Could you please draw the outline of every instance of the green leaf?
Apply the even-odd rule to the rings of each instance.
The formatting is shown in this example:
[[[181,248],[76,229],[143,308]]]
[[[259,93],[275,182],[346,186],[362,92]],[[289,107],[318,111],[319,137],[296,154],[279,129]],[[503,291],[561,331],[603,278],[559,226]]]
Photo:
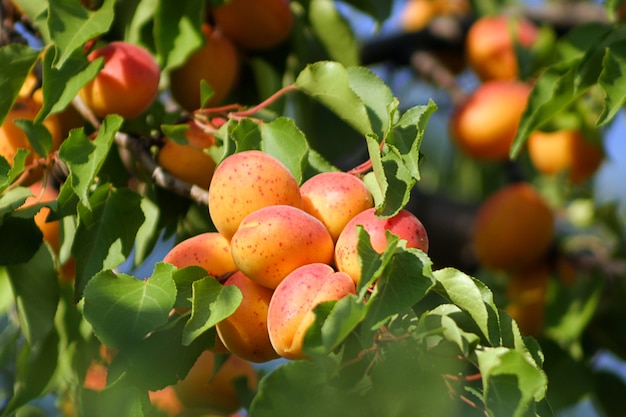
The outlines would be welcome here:
[[[406,249],[399,247],[390,259],[387,267],[379,279],[372,295],[368,301],[368,310],[366,324],[367,328],[377,329],[394,316],[409,309],[424,297],[435,284],[431,268],[432,262],[422,251],[411,248]]]
[[[32,345],[39,343],[45,339],[54,328],[54,319],[60,297],[60,290],[54,262],[49,249],[46,245],[40,245],[39,249],[29,261],[8,266],[7,270],[12,285],[18,311],[18,316],[23,334],[27,341]]]
[[[57,367],[59,351],[59,335],[55,332],[49,332],[45,338],[31,345],[27,343],[22,344],[17,359],[14,384],[14,391],[13,396],[3,410],[2,417],[12,416],[22,406],[42,395],[52,379]]]
[[[21,88],[36,62],[39,57],[40,52],[22,44],[16,43],[13,43],[0,47],[0,90],[3,94],[0,94],[0,126],[14,103]]]
[[[391,2],[376,0],[345,0],[346,3],[351,5],[355,8],[365,13],[375,19],[380,25],[391,16],[393,3]]]
[[[173,279],[174,279],[177,291],[177,297],[175,305],[175,308],[184,309],[192,309],[193,287],[193,283],[207,277],[207,273],[204,268],[197,266],[190,266],[185,268],[177,269],[173,274]]]
[[[3,238],[0,241],[0,265],[14,265],[26,262],[32,258],[42,245],[43,234],[36,224],[33,218],[25,218],[14,216],[9,216],[3,220],[0,226],[0,234]]]
[[[52,137],[50,132],[45,125],[33,122],[35,121],[24,119],[18,119],[13,122],[24,131],[33,150],[39,155],[48,155],[52,147],[53,143]]]
[[[73,55],[76,50],[83,48],[86,42],[108,31],[114,21],[114,12],[115,0],[104,0],[100,9],[93,11],[88,10],[79,3],[72,0],[50,0],[48,10],[48,27],[51,39],[56,43],[59,53],[54,56],[54,65],[59,69]]]
[[[9,214],[20,207],[24,204],[27,198],[33,195],[29,189],[25,187],[17,187],[9,190],[1,194],[0,195],[0,223],[5,215]]]
[[[89,281],[84,291],[84,316],[91,324],[97,337],[106,345],[112,348],[123,348],[144,339],[148,334],[167,322],[169,314],[174,305],[176,297],[176,289],[171,273],[176,269],[171,265],[158,262],[151,277],[143,281],[125,274],[116,274],[109,270],[98,273]]]
[[[308,14],[311,27],[316,36],[321,42],[332,59],[341,63],[346,66],[359,65],[359,52],[358,43],[350,24],[336,8],[336,3],[331,0],[312,0],[309,4]]]
[[[95,139],[91,140],[87,138],[83,130],[72,130],[68,138],[62,142],[59,152],[59,156],[67,165],[70,172],[70,175],[67,181],[84,206],[89,207],[90,204],[88,194],[88,190],[106,159],[110,148],[114,142],[115,136],[124,120],[118,115],[109,115],[104,119]]]
[[[483,381],[485,401],[491,416],[499,416],[503,415],[512,416],[526,416],[535,406],[535,402],[543,399],[546,393],[547,379],[543,371],[530,362],[524,355],[517,351],[499,347],[487,348],[476,351],[478,365]]]
[[[449,304],[442,304],[427,312],[422,315],[419,320],[416,332],[417,336],[424,339],[427,343],[429,348],[432,349],[443,341],[451,343],[457,347],[460,354],[466,356],[473,350],[480,340],[479,336],[461,329],[455,320],[451,318],[452,315],[461,311],[457,306]]]
[[[203,22],[205,0],[189,0],[184,2],[176,2],[162,1],[158,2],[157,14],[153,15],[155,24],[154,29],[154,40],[157,52],[157,57],[161,68],[174,68],[183,64],[191,53],[200,48],[204,42],[204,35],[200,29]]]
[[[597,122],[598,127],[604,125],[611,121],[619,111],[623,108],[626,97],[626,75],[623,70],[626,66],[626,39],[620,42],[612,45],[606,52],[602,65],[602,71],[598,79],[598,83],[600,88],[604,94],[605,98],[603,102],[604,106],[601,114]]]
[[[295,84],[299,89],[317,100],[326,106],[361,134],[366,135],[372,132],[372,126],[369,119],[367,108],[359,96],[352,90],[348,72],[345,67],[336,62],[328,61],[322,61],[307,66],[297,77]]]
[[[170,140],[177,143],[182,145],[186,145],[189,143],[187,138],[186,133],[189,129],[189,125],[186,123],[181,124],[171,125],[161,125],[161,129],[164,135]]]
[[[144,407],[150,402],[146,391],[142,390],[137,387],[130,384],[126,384],[123,377],[113,383],[106,386],[103,390],[97,391],[83,388],[79,390],[80,396],[78,403],[80,408],[80,415],[94,417],[109,417],[114,416],[137,417],[145,417]]]
[[[11,185],[23,172],[25,168],[27,156],[30,154],[30,150],[19,148],[13,159],[13,165],[12,167],[3,156],[0,156],[0,193],[5,191],[9,185]]]
[[[469,276],[462,272],[452,268],[444,268],[433,272],[437,284],[436,291],[449,301],[457,306],[468,314],[474,321],[480,330],[484,338],[493,346],[499,346],[501,342],[498,324],[498,314],[489,289],[481,282],[474,278]]]
[[[75,51],[67,57],[63,65],[58,67],[54,66],[54,59],[59,53],[58,49],[55,45],[44,57],[42,67],[42,78],[43,104],[34,121],[40,123],[50,114],[60,112],[66,108],[77,95],[80,89],[92,79],[96,76],[104,64],[104,60],[99,59],[89,63],[83,51],[79,49]]]
[[[203,279],[193,282],[192,311],[191,316],[185,327],[183,335],[183,345],[188,346],[198,337],[234,312],[242,301],[242,295],[240,289],[233,285],[225,286],[221,284],[214,278],[208,276]]]
[[[389,265],[399,243],[399,238],[391,233],[387,233],[387,245],[384,252],[380,254],[374,250],[371,244],[369,234],[362,225],[357,225],[357,231],[358,241],[357,248],[359,259],[361,266],[361,276],[358,282],[356,290],[359,297],[364,298],[369,291],[370,286],[381,277],[385,270]]]
[[[144,221],[143,211],[141,207],[141,196],[128,188],[112,189],[105,185],[96,190],[89,199],[90,210],[87,206],[79,206],[79,222],[72,248],[72,253],[76,260],[76,296],[80,297],[85,286],[91,277],[103,270],[112,269],[124,262],[131,252],[137,232]]]

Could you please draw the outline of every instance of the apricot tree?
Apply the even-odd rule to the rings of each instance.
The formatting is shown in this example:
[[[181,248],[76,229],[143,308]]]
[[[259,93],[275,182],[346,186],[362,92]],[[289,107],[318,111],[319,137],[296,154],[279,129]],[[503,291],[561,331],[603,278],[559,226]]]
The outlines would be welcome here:
[[[0,14],[0,417],[38,413],[65,416],[273,416],[552,416],[588,399],[606,415],[624,415],[626,386],[618,372],[601,367],[602,360],[626,357],[626,246],[623,205],[595,198],[601,184],[593,181],[611,156],[605,132],[620,115],[626,95],[623,2],[559,4],[567,13],[553,13],[550,5],[511,8],[495,0],[465,1],[198,0],[117,2],[113,0],[2,0]],[[366,24],[376,28],[374,36],[361,34]]]

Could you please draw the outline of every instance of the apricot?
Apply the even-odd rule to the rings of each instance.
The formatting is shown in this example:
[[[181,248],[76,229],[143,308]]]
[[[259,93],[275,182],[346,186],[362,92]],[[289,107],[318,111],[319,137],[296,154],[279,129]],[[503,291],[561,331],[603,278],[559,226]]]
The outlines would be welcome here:
[[[26,159],[26,166],[31,165],[36,158],[44,157],[35,152],[26,134],[14,121],[21,119],[34,120],[41,107],[42,106],[31,98],[22,98],[17,100],[0,127],[0,154],[13,166],[15,154],[19,148],[30,150],[31,152]],[[43,124],[51,134],[52,140],[51,152],[58,149],[63,139],[62,128],[57,115],[51,115],[44,120]]]
[[[246,378],[248,388],[253,391],[257,389],[258,376],[251,364],[235,355],[231,355],[216,370],[215,354],[207,350],[200,355],[185,377],[174,385],[174,389],[185,408],[208,408],[219,413],[228,414],[236,412],[242,405],[233,384],[234,380],[240,378]]]
[[[243,218],[254,211],[267,206],[280,204],[301,207],[302,201],[298,182],[287,168],[277,159],[261,151],[255,150],[250,150],[231,155],[224,159],[216,168],[209,187],[208,196],[209,200],[208,205],[211,218],[217,230],[228,239],[232,237]]]
[[[505,309],[517,323],[521,333],[525,335],[536,336],[541,333],[544,322],[544,313],[547,291],[551,273],[551,268],[548,262],[540,262],[536,265],[533,265],[520,271],[517,271],[510,276],[506,292],[509,301]]]
[[[327,301],[338,300],[349,294],[355,294],[356,288],[353,279],[345,273],[335,271],[331,266],[321,263],[311,263],[300,267],[291,272],[277,287],[270,301],[267,320],[270,339],[275,350],[283,357],[289,359],[300,359],[305,357],[302,351],[304,336],[315,319],[314,308],[321,303]]]
[[[290,9],[289,0],[233,0],[213,10],[213,17],[216,24],[226,36],[243,48],[260,50],[273,48],[287,39],[292,31],[294,18]]]
[[[156,61],[149,51],[137,45],[122,41],[115,41],[91,52],[88,56],[89,62],[101,57],[104,59],[104,65],[100,72],[79,91],[79,96],[83,101],[98,117],[103,118],[109,114],[117,114],[126,119],[137,117],[146,111],[155,101],[159,93],[160,69]]]
[[[87,369],[83,383],[83,388],[92,390],[97,391],[101,391],[106,387],[107,381],[108,369],[106,365],[97,361],[98,360],[93,360],[89,365]]]
[[[333,258],[333,240],[323,223],[313,216],[296,207],[284,205],[274,205],[259,209],[244,218],[231,240],[231,252],[236,265],[249,278],[259,284],[268,288],[273,289],[292,271],[298,267],[310,263],[331,263]]]
[[[434,18],[440,15],[464,15],[470,12],[470,6],[468,1],[464,0],[407,0],[400,13],[400,25],[406,31],[417,31],[422,30],[428,26]]]
[[[469,64],[481,80],[514,80],[519,78],[518,60],[515,48],[516,43],[522,47],[529,48],[536,42],[539,32],[538,28],[531,22],[523,18],[514,18],[501,15],[496,16],[484,16],[474,22],[467,33],[466,42],[466,53]]]
[[[238,270],[225,281],[224,285],[235,285],[241,291],[243,298],[236,311],[231,315],[217,324],[216,329],[222,342],[230,352],[246,360],[259,363],[268,361],[279,357],[271,344],[267,328],[267,313],[269,304],[273,291],[256,283],[245,276],[242,272]]]
[[[456,108],[451,116],[451,135],[454,142],[464,153],[479,161],[501,161],[509,158],[509,151],[516,134],[523,113],[526,107],[531,88],[528,84],[517,81],[502,81],[496,80],[483,83],[470,95],[466,101]]]
[[[383,253],[387,245],[387,230],[406,242],[406,247],[419,249],[427,253],[429,244],[427,233],[422,223],[415,215],[404,209],[392,217],[388,218],[379,218],[375,212],[375,208],[370,208],[358,214],[348,222],[339,237],[335,245],[334,260],[338,270],[347,274],[351,277],[355,284],[359,282],[361,275],[361,266],[358,254],[358,241],[357,226],[361,225],[370,236],[370,244],[376,253]]]
[[[185,408],[178,396],[173,386],[168,386],[160,390],[150,391],[148,393],[151,404],[157,409],[168,417],[177,417],[183,412]]]
[[[195,184],[203,188],[208,189],[216,165],[212,157],[203,150],[215,145],[215,138],[210,134],[204,131],[192,122],[187,122],[189,127],[185,134],[188,144],[180,144],[166,137],[164,143],[158,153],[158,163],[167,171],[174,176],[191,184]]]
[[[488,268],[510,271],[526,267],[535,263],[545,255],[553,241],[554,235],[554,217],[551,209],[539,193],[529,183],[516,183],[508,185],[489,196],[479,207],[474,223],[472,235],[472,243],[476,257],[480,264]]]
[[[604,158],[604,153],[601,147],[586,140],[580,131],[568,129],[564,129],[552,132],[534,131],[529,136],[527,144],[530,160],[537,170],[543,174],[552,175],[566,172],[570,181],[574,183],[580,183],[590,178],[598,169]]]
[[[59,220],[47,222],[47,218],[50,212],[49,207],[43,207],[35,214],[34,219],[36,224],[42,232],[44,241],[48,243],[56,254],[60,248],[59,225]],[[45,186],[41,181],[32,184],[29,188],[33,195],[27,198],[23,206],[24,208],[40,202],[49,202],[55,200],[58,195],[58,191],[50,185]]]
[[[217,232],[205,232],[186,239],[176,244],[163,258],[163,262],[170,263],[178,268],[182,268],[190,266],[196,266],[201,267],[206,270],[207,274],[215,278],[218,278],[226,274],[236,271],[237,267],[234,262],[231,253],[229,241]]]
[[[313,176],[302,184],[300,189],[302,197],[303,209],[320,220],[326,227],[335,241],[349,220],[359,213],[374,206],[373,197],[366,185],[356,176],[343,172],[325,172]]]
[[[234,87],[238,77],[240,63],[237,50],[231,40],[223,35],[221,31],[203,23],[202,30],[204,37],[204,45],[198,50],[191,54],[183,65],[171,71],[169,79],[172,96],[185,110],[191,112],[201,107],[201,81],[204,80],[213,89],[213,94],[205,106],[209,107],[221,103]]]

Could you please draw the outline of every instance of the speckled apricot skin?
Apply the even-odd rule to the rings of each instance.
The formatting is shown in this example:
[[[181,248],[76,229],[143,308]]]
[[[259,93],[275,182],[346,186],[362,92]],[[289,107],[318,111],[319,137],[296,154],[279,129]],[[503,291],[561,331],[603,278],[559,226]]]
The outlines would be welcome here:
[[[172,264],[178,268],[183,268],[189,266],[198,266],[204,268],[210,276],[217,278],[223,275],[236,271],[237,269],[232,257],[228,240],[216,232],[206,232],[194,236],[182,241],[174,246],[164,257],[162,261]]]
[[[371,208],[364,211],[355,216],[346,226],[340,235],[335,246],[335,264],[338,270],[347,273],[358,284],[361,274],[361,268],[357,248],[358,242],[357,225],[362,225],[370,236],[370,242],[374,250],[379,253],[383,252],[387,245],[386,230],[406,241],[406,247],[419,249],[428,252],[428,236],[422,223],[415,215],[404,209],[391,218],[378,218],[375,213],[375,209]]]
[[[230,352],[248,361],[259,363],[266,362],[279,357],[270,342],[267,326],[267,313],[269,304],[273,291],[257,284],[248,278],[242,272],[237,271],[226,280],[224,285],[233,285],[239,288],[243,296],[242,301],[234,313],[216,325],[217,332],[222,342]]]
[[[270,339],[275,350],[283,357],[290,359],[302,359],[306,355],[301,351],[305,334],[315,319],[314,308],[322,302],[341,299],[349,294],[355,294],[355,285],[352,279],[345,273],[337,272],[329,265],[320,263],[312,263],[298,268],[289,274],[278,286],[275,290],[269,305],[268,316],[268,328]]]
[[[302,207],[302,201],[298,182],[289,170],[275,157],[258,150],[250,150],[231,155],[226,158],[217,166],[209,187],[209,212],[212,220],[217,230],[228,239],[232,237],[244,217],[261,208],[273,205],[288,205],[296,207]]]
[[[300,190],[303,202],[303,209],[317,218],[327,227],[334,241],[335,241],[347,223],[357,214],[374,206],[372,195],[362,180],[349,173],[337,171],[338,172],[326,172],[315,175],[303,183]]]
[[[332,262],[334,247],[332,239],[326,228],[319,220],[302,210],[291,206],[283,205],[276,205],[262,208],[245,217],[231,240],[231,252],[238,269],[251,279],[261,285],[273,289],[292,271],[300,266],[318,262],[328,264]]]

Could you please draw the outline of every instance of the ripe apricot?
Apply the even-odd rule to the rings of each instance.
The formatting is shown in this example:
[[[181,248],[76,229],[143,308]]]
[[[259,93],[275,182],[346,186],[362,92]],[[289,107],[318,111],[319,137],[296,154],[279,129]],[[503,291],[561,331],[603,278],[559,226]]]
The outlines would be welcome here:
[[[137,45],[122,41],[114,41],[89,53],[88,58],[91,62],[101,57],[104,59],[104,65],[100,72],[79,91],[79,96],[90,109],[99,117],[103,118],[109,114],[117,114],[127,119],[137,117],[143,113],[151,106],[158,96],[160,77],[160,69],[156,61],[149,51]]]
[[[336,272],[330,265],[319,263],[313,263],[299,267],[289,274],[277,287],[270,302],[268,313],[268,328],[271,342],[278,353],[283,357],[290,359],[300,359],[305,357],[302,351],[302,347],[305,334],[315,319],[314,308],[322,302],[340,299],[349,294],[353,294],[357,291],[353,280],[346,274],[342,272]]]
[[[217,25],[225,35],[243,48],[252,49],[270,49],[285,41],[290,35],[293,25],[293,15],[290,9],[289,0],[233,0],[213,10],[213,17]]]
[[[231,155],[224,159],[216,168],[209,187],[208,205],[211,218],[217,230],[228,239],[232,237],[244,217],[256,210],[271,205],[289,205],[297,207],[302,206],[299,184],[291,172],[279,160],[268,154],[257,150],[250,150]]]
[[[347,223],[357,214],[374,206],[373,198],[369,190],[361,179],[345,172],[324,172],[310,178],[300,186],[304,210],[319,219],[326,227],[335,241]]]
[[[357,226],[361,224],[370,236],[370,243],[375,251],[379,253],[383,253],[387,245],[387,239],[386,232],[389,231],[405,241],[407,247],[420,249],[424,252],[428,252],[428,236],[422,223],[415,215],[404,209],[391,218],[379,218],[375,212],[375,208],[370,208],[358,214],[347,223],[336,242],[334,257],[336,266],[339,271],[347,273],[357,284],[361,277],[361,266],[358,254],[358,241]]]
[[[400,25],[406,31],[416,31],[424,29],[437,15],[464,15],[470,12],[470,8],[469,3],[465,0],[407,0],[400,13]]]
[[[0,127],[0,154],[13,166],[15,154],[19,148],[30,150],[31,152],[26,159],[26,166],[31,165],[35,159],[43,156],[36,154],[26,134],[19,126],[15,124],[15,121],[21,119],[33,120],[36,116],[40,109],[40,105],[31,98],[23,98],[17,100]],[[55,151],[60,145],[63,138],[61,125],[56,115],[50,115],[43,123],[50,133],[52,137],[52,144],[51,151]]]
[[[451,117],[451,136],[454,142],[464,153],[479,161],[500,161],[508,159],[511,145],[515,136],[531,90],[528,84],[517,81],[505,81],[495,80],[483,83],[469,96],[467,100],[455,109]]]
[[[191,184],[196,184],[203,188],[208,189],[216,165],[212,157],[203,150],[215,145],[215,138],[210,134],[204,131],[192,122],[187,122],[189,127],[185,134],[188,144],[180,144],[168,138],[165,138],[164,144],[159,151],[158,156],[158,163],[167,171],[176,177]]]
[[[490,195],[480,206],[475,219],[472,237],[472,242],[477,259],[484,267],[511,271],[526,267],[535,263],[546,254],[554,238],[554,219],[552,210],[538,192],[529,183],[516,183],[507,186]]]
[[[191,112],[201,107],[201,81],[204,80],[213,89],[213,94],[206,105],[210,107],[222,102],[234,87],[238,77],[240,64],[237,50],[231,40],[223,35],[221,31],[207,24],[203,24],[202,29],[204,37],[204,44],[201,48],[190,55],[182,66],[172,70],[169,77],[172,96],[185,110]]]
[[[216,329],[222,342],[230,352],[246,360],[259,363],[268,361],[279,357],[271,344],[267,328],[267,313],[269,304],[273,291],[254,282],[244,275],[241,271],[237,271],[224,282],[224,286],[235,285],[241,291],[243,298],[236,311],[228,317],[217,324]]]
[[[333,258],[333,241],[327,229],[318,219],[298,208],[286,205],[272,205],[257,210],[244,218],[231,240],[231,252],[236,265],[250,279],[263,286],[273,289],[292,271],[300,266],[315,262],[326,263],[331,263]]]
[[[217,232],[205,232],[186,239],[176,244],[163,258],[163,262],[172,264],[178,268],[182,268],[190,266],[198,266],[204,268],[210,276],[217,278],[229,273],[238,270],[232,258],[229,241]]]
[[[528,138],[527,146],[531,162],[540,173],[551,175],[567,172],[569,179],[574,183],[579,183],[590,178],[597,170],[604,158],[604,153],[600,146],[587,141],[579,130],[564,129],[552,132],[534,131]]]
[[[168,417],[176,417],[181,415],[185,408],[181,402],[173,386],[171,385],[156,391],[148,391],[150,401],[153,406]]]
[[[247,385],[250,390],[257,390],[258,376],[251,364],[235,355],[231,355],[216,370],[215,354],[207,350],[200,355],[186,376],[173,386],[184,407],[192,408],[208,408],[216,412],[225,414],[234,413],[242,406],[233,384],[233,380],[243,377],[247,379]]]
[[[496,16],[484,16],[474,22],[467,33],[466,42],[466,53],[469,65],[483,81],[496,79],[501,80],[514,80],[519,78],[518,62],[515,47],[515,43],[528,49],[538,39],[539,31],[534,24],[523,18],[514,18],[501,15]]]
[[[544,313],[547,290],[551,274],[551,266],[545,261],[516,272],[510,275],[506,293],[509,301],[505,309],[517,323],[521,332],[525,335],[536,336],[541,332],[544,322]]]

